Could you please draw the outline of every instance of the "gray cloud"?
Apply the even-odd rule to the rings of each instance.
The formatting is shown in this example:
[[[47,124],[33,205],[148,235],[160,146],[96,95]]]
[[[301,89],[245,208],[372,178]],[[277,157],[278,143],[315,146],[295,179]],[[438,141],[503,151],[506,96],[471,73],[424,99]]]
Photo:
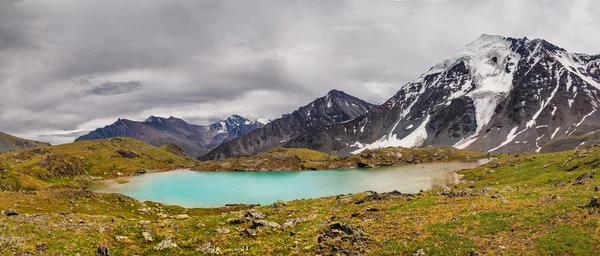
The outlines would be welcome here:
[[[92,95],[105,96],[123,94],[132,92],[136,90],[142,89],[143,86],[141,82],[137,81],[119,82],[106,81],[98,85],[91,87],[83,92],[87,95]]]
[[[235,114],[271,118],[290,112],[335,88],[376,103],[386,100],[403,84],[414,79],[444,58],[448,58],[482,33],[519,37],[544,38],[566,49],[577,52],[600,53],[600,33],[596,28],[600,21],[600,2],[593,0],[441,0],[437,1],[411,0],[400,1],[386,0],[279,1],[273,0],[243,1],[136,0],[128,1],[112,0],[100,1],[9,0],[0,2],[0,130],[22,136],[55,142],[67,142],[83,132],[112,122],[118,118],[143,119],[149,115],[176,116],[197,122],[206,122]]]

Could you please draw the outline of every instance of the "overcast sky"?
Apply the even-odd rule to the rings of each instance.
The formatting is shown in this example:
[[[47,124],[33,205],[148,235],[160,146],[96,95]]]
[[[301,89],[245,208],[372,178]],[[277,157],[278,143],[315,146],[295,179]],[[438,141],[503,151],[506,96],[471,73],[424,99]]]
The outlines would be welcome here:
[[[450,58],[464,46],[484,33],[516,37],[543,38],[572,52],[600,53],[600,0],[515,0],[511,1],[493,0],[359,0],[274,0],[270,1],[150,0],[114,0],[92,1],[70,0],[0,0],[0,131],[28,138],[57,143],[69,142],[83,132],[112,123],[118,118],[142,120],[151,115],[180,117],[194,123],[203,124],[235,114],[256,118],[260,117],[273,118],[292,111],[333,89],[339,89],[373,103],[379,103],[391,97],[401,85],[414,79],[445,58]]]

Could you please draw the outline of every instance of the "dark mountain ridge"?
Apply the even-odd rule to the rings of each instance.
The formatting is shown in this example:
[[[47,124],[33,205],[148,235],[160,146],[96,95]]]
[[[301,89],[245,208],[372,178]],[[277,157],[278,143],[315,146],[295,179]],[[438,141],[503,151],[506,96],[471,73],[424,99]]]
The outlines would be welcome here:
[[[366,113],[375,106],[355,97],[338,90],[332,90],[325,95],[291,113],[280,118],[272,121],[261,128],[251,131],[245,135],[225,143],[217,147],[199,159],[204,160],[219,160],[224,158],[255,155],[259,153],[265,152],[276,146],[281,145],[305,132],[321,127],[325,125],[345,122],[353,119]]]
[[[76,141],[102,139],[118,137],[129,137],[141,140],[155,146],[161,146],[170,143],[176,144],[182,148],[185,153],[193,157],[199,157],[222,143],[243,135],[257,128],[264,126],[262,123],[245,118],[238,115],[233,115],[223,120],[207,126],[191,124],[179,118],[171,117],[167,118],[151,116],[143,122],[139,122],[126,119],[119,119],[113,124],[95,130],[86,135],[77,138]]]

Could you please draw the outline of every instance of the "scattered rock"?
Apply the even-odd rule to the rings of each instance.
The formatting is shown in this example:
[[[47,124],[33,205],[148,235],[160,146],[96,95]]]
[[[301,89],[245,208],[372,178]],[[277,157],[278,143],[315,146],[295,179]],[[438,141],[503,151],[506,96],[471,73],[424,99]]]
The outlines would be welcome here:
[[[98,247],[96,252],[96,256],[111,256],[111,254],[109,248],[105,246],[102,246]]]
[[[201,222],[200,222],[195,226],[199,228],[207,226],[203,223]]]
[[[257,233],[255,229],[244,229],[241,231],[241,235],[244,236],[249,237],[258,235],[257,234]]]
[[[305,218],[298,218],[296,219],[290,219],[285,221],[281,226],[284,228],[294,227],[299,224],[308,220]]]
[[[131,151],[123,150],[119,150],[117,151],[122,157],[127,158],[135,158],[139,156],[135,153]]]
[[[567,184],[563,182],[559,182],[553,185],[556,187],[563,187],[567,186]]]
[[[598,199],[598,196],[594,196],[591,200],[589,204],[584,207],[586,207],[590,209],[590,213],[594,212],[594,210],[600,208],[600,203]]]
[[[356,255],[365,253],[364,249],[371,240],[367,238],[367,234],[363,231],[351,225],[337,222],[328,226],[318,238],[318,242],[321,248],[325,249],[329,247],[329,253],[347,255]]]
[[[426,256],[426,255],[423,249],[418,249],[416,253],[413,254],[413,256]]]
[[[249,251],[249,247],[246,245],[243,246],[235,250],[235,252],[247,252]]]
[[[16,216],[20,214],[15,210],[13,209],[8,209],[4,214],[7,216]]]
[[[188,219],[189,217],[189,215],[185,214],[180,214],[173,217],[176,219]]]
[[[153,248],[155,249],[153,250],[161,250],[165,249],[174,248],[178,246],[178,245],[171,240],[171,238],[166,238]]]
[[[279,209],[283,209],[285,207],[285,203],[283,201],[279,200],[277,201],[270,206],[271,208],[279,210]]]
[[[230,233],[230,230],[225,228],[220,228],[216,230],[219,234],[220,233],[225,234]]]
[[[487,186],[484,186],[482,189],[482,193],[485,194],[489,193],[490,192],[494,191],[494,189]]]
[[[264,220],[253,220],[252,226],[249,228],[254,229],[255,229],[263,227],[270,228],[280,228],[281,226],[281,225],[277,223]]]
[[[494,169],[500,167],[502,165],[499,163],[497,163],[495,164],[490,168],[492,168]]]
[[[152,242],[153,240],[153,239],[152,235],[148,232],[142,232],[142,235],[145,241],[148,242]]]
[[[151,222],[152,221],[147,220],[143,220],[139,222],[139,225],[144,227],[149,225]]]
[[[128,240],[128,237],[124,236],[117,236],[119,235],[115,236],[115,240],[120,241],[124,241]]]
[[[200,246],[197,250],[205,254],[220,255],[222,255],[222,252],[219,247],[217,247],[213,246],[211,241],[208,241]]]
[[[582,185],[587,183],[590,179],[594,178],[595,172],[590,172],[592,173],[585,173],[576,178],[575,183],[572,184],[574,185]]]
[[[363,211],[370,212],[379,212],[380,210],[381,209],[373,208],[367,208]]]
[[[481,254],[479,252],[475,251],[471,251],[469,254],[469,256],[478,256]]]
[[[266,217],[267,216],[263,213],[255,210],[250,210],[249,212],[248,210],[244,216],[245,217],[247,217],[253,219],[262,219]]]
[[[46,244],[39,244],[41,245],[36,245],[36,251],[40,252],[41,253],[42,253],[48,250],[48,248]]]
[[[235,225],[240,224],[251,221],[252,219],[253,218],[245,217],[239,217],[237,218],[231,218],[226,220],[227,223],[230,224]]]

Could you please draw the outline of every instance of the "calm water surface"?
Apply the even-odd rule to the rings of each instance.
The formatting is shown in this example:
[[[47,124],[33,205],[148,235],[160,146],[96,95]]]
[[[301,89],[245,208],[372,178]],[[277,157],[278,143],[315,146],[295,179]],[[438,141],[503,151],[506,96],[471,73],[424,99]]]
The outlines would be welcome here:
[[[146,174],[140,176],[120,178],[130,180],[125,184],[118,184],[116,180],[105,180],[94,183],[89,189],[98,192],[125,194],[141,201],[152,201],[189,207],[217,207],[235,203],[258,204],[270,204],[278,200],[287,201],[297,199],[304,199],[367,191],[387,192],[395,190],[405,193],[414,193],[419,191],[441,186],[458,183],[460,179],[454,171],[462,169],[476,167],[484,162],[454,162],[411,165],[370,169],[356,169],[321,171],[250,172],[201,172],[186,170],[179,170],[167,172]]]

